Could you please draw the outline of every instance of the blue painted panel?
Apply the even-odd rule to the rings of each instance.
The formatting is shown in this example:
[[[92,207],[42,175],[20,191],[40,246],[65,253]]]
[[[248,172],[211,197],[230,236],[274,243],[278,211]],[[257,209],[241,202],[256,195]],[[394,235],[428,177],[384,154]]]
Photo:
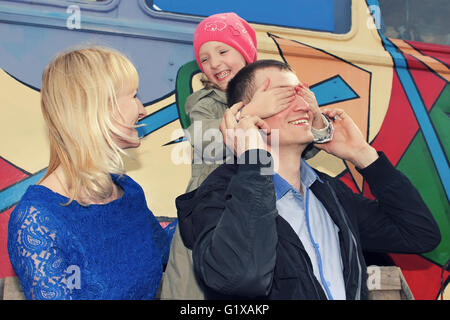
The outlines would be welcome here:
[[[1,212],[10,207],[16,204],[29,186],[36,184],[44,175],[47,169],[44,169],[36,174],[25,179],[7,188],[0,191],[0,212]]]
[[[169,123],[174,121],[178,119],[179,115],[178,114],[178,110],[175,103],[169,106],[154,113],[146,117],[138,122],[139,125],[144,124],[144,126],[137,128],[138,133],[141,138],[164,126]]]
[[[315,85],[310,88],[317,98],[318,105],[321,107],[327,105],[344,101],[354,99],[359,97],[353,89],[338,75]]]
[[[147,0],[147,2],[152,8],[152,2],[163,11],[181,13],[193,15],[208,16],[212,14],[223,12],[235,12],[250,22],[315,30],[333,32],[339,28],[338,32],[346,32],[350,29],[343,30],[343,27],[335,28],[335,15],[339,17],[343,21],[338,25],[351,25],[345,20],[350,20],[350,1],[334,0],[280,0],[276,1],[270,0],[246,1],[238,0],[216,1],[194,0]]]

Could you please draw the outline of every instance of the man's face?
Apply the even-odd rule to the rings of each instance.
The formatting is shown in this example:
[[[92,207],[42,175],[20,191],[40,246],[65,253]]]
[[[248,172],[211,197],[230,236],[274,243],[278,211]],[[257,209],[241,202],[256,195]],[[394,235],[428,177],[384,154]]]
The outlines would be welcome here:
[[[313,120],[313,114],[309,106],[300,95],[296,95],[294,101],[284,110],[268,118],[264,119],[273,132],[278,129],[279,139],[279,147],[283,146],[292,145],[296,146],[301,145],[306,145],[312,142],[314,139],[311,129]],[[255,88],[261,87],[268,77],[270,81],[269,89],[279,87],[294,87],[300,84],[299,80],[293,72],[280,70],[274,67],[270,67],[256,71],[255,76]],[[272,143],[269,138],[269,143]]]

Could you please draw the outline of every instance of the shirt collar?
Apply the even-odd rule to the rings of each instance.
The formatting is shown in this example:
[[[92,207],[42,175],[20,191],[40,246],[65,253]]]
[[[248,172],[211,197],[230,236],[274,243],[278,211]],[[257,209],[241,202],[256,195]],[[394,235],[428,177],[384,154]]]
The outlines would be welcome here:
[[[322,183],[323,182],[313,169],[309,165],[304,159],[301,159],[300,174],[302,184],[309,188],[313,183],[317,180]],[[273,180],[275,188],[276,200],[281,199],[289,190],[294,189],[286,180],[282,178],[279,174],[275,173],[273,176]]]

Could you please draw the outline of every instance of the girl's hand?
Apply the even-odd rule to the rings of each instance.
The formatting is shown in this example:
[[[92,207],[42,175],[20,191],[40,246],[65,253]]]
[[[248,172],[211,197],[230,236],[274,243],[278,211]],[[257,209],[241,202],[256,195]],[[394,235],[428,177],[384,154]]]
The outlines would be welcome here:
[[[318,130],[321,129],[325,128],[326,125],[323,120],[321,114],[316,98],[314,94],[309,88],[307,84],[301,84],[301,83],[295,87],[296,93],[302,97],[308,105],[313,113],[314,115],[314,119],[312,125],[313,128]]]
[[[269,89],[270,81],[268,77],[263,85],[257,89],[251,101],[243,108],[241,112],[241,116],[246,115],[255,115],[262,119],[267,118],[280,112],[289,106],[289,105],[295,98],[296,93],[295,88],[291,87],[286,87],[280,88],[280,87]]]

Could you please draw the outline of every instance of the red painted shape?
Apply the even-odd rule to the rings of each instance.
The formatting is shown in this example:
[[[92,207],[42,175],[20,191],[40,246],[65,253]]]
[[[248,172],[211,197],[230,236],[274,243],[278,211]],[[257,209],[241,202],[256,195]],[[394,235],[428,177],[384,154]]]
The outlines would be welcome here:
[[[366,181],[364,181],[363,194],[364,197],[372,200],[375,200],[375,198],[372,193],[368,184]]]
[[[4,159],[0,158],[0,190],[5,188],[27,177],[29,176],[6,161]]]
[[[428,261],[419,255],[401,254],[390,254],[390,256],[396,265],[401,268],[403,274],[407,283],[416,300],[434,300],[437,298],[440,288],[442,269],[438,266]],[[444,280],[449,276],[450,272],[444,270]]]
[[[11,208],[1,213],[0,214],[0,278],[10,277],[15,275],[14,271],[10,263],[7,248],[8,225],[9,217],[13,209]]]
[[[7,249],[8,223],[9,217],[13,209],[14,208],[10,208],[5,211],[0,212],[0,278],[15,276],[15,274],[9,260]],[[0,190],[6,188],[15,183],[29,176],[22,171],[12,165],[7,161],[1,158],[0,159]]]
[[[340,177],[340,180],[344,183],[355,193],[359,194],[360,192],[355,183],[349,171],[347,169],[347,171],[344,175]]]
[[[443,45],[427,43],[411,41],[405,41],[423,54],[431,57],[434,58],[448,66],[450,66],[450,46],[448,45]]]
[[[412,76],[426,107],[429,112],[436,100],[439,96],[446,84],[446,81],[441,78],[436,74],[425,67],[425,65],[420,62],[415,58],[406,54],[408,65],[410,65],[410,72]],[[412,68],[412,63],[419,63],[420,67],[416,68]]]
[[[419,128],[417,121],[396,72],[393,73],[393,82],[390,101],[387,113],[378,134],[373,141],[372,145],[375,149],[383,151],[395,167]]]

